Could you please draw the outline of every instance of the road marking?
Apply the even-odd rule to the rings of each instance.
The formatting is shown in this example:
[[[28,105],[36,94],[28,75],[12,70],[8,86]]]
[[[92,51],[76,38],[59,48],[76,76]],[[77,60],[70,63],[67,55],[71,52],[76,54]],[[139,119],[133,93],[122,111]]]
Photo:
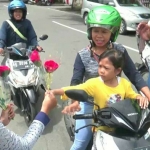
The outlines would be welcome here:
[[[3,5],[5,7],[9,7],[7,5]],[[29,14],[28,11],[27,14]]]
[[[60,12],[70,14],[78,16],[80,16],[80,14],[73,13],[60,10],[59,10],[55,8],[56,9],[52,8],[47,8],[50,10]]]
[[[86,32],[73,28],[60,23],[55,21],[51,21],[54,23],[59,25],[70,29],[84,34],[88,34]]]
[[[81,33],[86,34],[88,33],[83,31],[82,31],[68,26],[55,21],[51,21],[54,23],[67,28]],[[139,53],[139,51],[138,50],[125,45],[123,45],[124,47],[128,49]]]

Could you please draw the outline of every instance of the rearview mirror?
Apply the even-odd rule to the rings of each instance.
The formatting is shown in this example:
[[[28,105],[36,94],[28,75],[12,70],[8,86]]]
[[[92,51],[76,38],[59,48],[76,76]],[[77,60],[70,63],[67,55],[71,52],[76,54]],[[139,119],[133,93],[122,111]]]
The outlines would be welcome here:
[[[46,40],[48,37],[48,35],[44,34],[38,38],[41,40]]]
[[[88,100],[88,95],[84,90],[80,90],[74,89],[73,90],[69,90],[65,91],[65,93],[67,96],[68,97],[71,99],[76,100],[82,102],[87,102]]]

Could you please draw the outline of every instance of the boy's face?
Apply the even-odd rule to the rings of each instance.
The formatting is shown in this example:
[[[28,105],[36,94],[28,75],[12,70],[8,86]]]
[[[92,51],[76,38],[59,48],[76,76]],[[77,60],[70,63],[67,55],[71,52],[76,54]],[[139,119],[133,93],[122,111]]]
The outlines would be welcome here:
[[[13,15],[14,19],[17,20],[21,20],[23,15],[23,11],[20,9],[15,9]]]
[[[101,47],[106,46],[106,45],[109,41],[111,36],[111,32],[108,30],[104,28],[98,27],[93,27],[92,30],[92,39],[96,45],[97,47]]]
[[[116,69],[113,65],[111,61],[107,58],[102,59],[99,63],[99,65],[98,72],[99,74],[103,80],[104,81],[108,81],[113,79],[116,78],[117,75],[121,72],[121,68]]]

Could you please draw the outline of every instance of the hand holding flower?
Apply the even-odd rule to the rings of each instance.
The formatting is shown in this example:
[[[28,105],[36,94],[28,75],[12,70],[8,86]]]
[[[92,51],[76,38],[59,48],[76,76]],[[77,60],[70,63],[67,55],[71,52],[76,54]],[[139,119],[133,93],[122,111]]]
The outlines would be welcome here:
[[[7,107],[7,103],[8,105],[11,100],[10,93],[10,88],[8,84],[6,83],[5,78],[9,75],[10,71],[10,68],[7,66],[0,66],[0,106],[4,111]]]
[[[41,111],[47,114],[48,116],[49,112],[50,111],[55,107],[57,106],[57,101],[54,95],[51,91],[46,91],[45,93],[45,97],[43,101]]]
[[[12,104],[8,104],[6,110],[2,110],[1,117],[0,115],[0,120],[5,126],[9,124],[10,120],[14,118],[15,114],[14,109],[14,105]]]

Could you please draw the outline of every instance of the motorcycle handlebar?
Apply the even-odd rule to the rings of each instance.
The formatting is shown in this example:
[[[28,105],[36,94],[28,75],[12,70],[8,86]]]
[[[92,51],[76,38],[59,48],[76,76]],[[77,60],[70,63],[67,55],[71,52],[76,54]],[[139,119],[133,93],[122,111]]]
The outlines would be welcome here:
[[[42,48],[42,51],[40,51],[34,46],[28,48],[32,50],[31,51],[34,49],[39,52],[45,52]],[[12,51],[12,47],[7,47],[7,49],[10,53]]]
[[[33,50],[35,50],[39,52],[45,52],[43,49],[40,51],[35,47],[37,46],[31,46],[28,48],[32,51]]]
[[[80,115],[75,115],[74,114],[73,119],[77,120],[75,119],[93,119],[93,114],[78,114]]]

